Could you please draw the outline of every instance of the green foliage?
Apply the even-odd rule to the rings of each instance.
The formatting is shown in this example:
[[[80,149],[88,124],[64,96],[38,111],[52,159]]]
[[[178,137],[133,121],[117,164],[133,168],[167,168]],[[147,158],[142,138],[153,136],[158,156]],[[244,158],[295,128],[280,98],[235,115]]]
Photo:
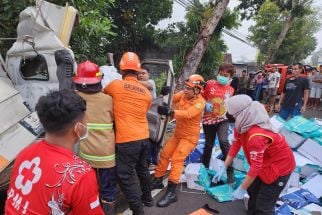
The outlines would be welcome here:
[[[3,38],[16,38],[17,34],[16,33],[16,29],[19,19],[19,14],[25,7],[33,4],[35,0],[21,0],[17,1],[7,0],[1,0],[0,3],[0,37]],[[7,50],[10,48],[14,41],[15,40],[0,40],[0,54],[5,55]]]
[[[294,21],[273,60],[273,62],[280,63],[289,64],[294,62],[298,62],[306,58],[314,50],[317,43],[316,38],[314,38],[314,33],[318,31],[320,24],[317,18],[318,14],[309,4],[304,9],[306,13]],[[288,14],[287,12],[281,12],[279,7],[272,1],[266,1],[262,6],[258,13],[254,18],[256,24],[249,28],[252,34],[251,39],[259,49],[260,53],[257,60],[259,63],[263,63],[263,59],[267,57],[269,51],[275,43],[278,36],[279,35]]]
[[[155,31],[155,25],[157,25],[160,20],[171,17],[172,12],[172,8],[173,0],[133,0],[129,1],[123,0],[119,0],[115,2],[114,7],[110,8],[107,12],[111,18],[113,24],[117,26],[115,32],[117,35],[106,48],[116,54],[116,56],[120,56],[123,52],[128,51],[138,51],[140,47],[147,41],[151,40]]]
[[[297,17],[301,17],[305,14],[304,9],[304,3],[310,3],[313,1],[311,0],[283,0],[272,0],[272,2],[274,2],[281,12],[286,11],[290,11],[292,10],[293,16]],[[238,5],[238,9],[241,10],[241,16],[242,20],[245,19],[249,19],[254,16],[257,15],[261,7],[265,2],[265,0],[240,0],[240,4]],[[297,4],[292,8],[293,4],[293,2]]]
[[[212,13],[213,8],[208,4],[200,4],[199,1],[194,1],[195,4],[189,8],[186,15],[187,23],[180,22],[169,25],[167,29],[159,31],[154,37],[157,44],[162,48],[166,48],[172,50],[176,53],[173,58],[173,62],[174,70],[177,76],[184,62],[184,57],[193,47],[198,38],[201,28],[203,28]],[[220,37],[223,28],[230,29],[238,26],[238,13],[235,11],[226,10],[225,14],[218,24],[213,36],[210,41],[207,49],[198,68],[198,73],[202,75],[206,79],[213,78],[215,71],[223,61],[223,55],[226,51],[227,47],[224,42]]]
[[[156,89],[157,95],[160,95],[162,87],[166,85],[165,84],[167,79],[167,73],[165,70],[163,73],[162,71],[158,77],[154,79],[156,85]]]
[[[50,2],[60,5],[68,4],[75,7],[79,12],[79,25],[74,29],[71,40],[70,45],[75,54],[77,60],[81,61],[86,59],[90,59],[94,61],[102,61],[102,56],[105,56],[105,47],[114,35],[113,30],[114,26],[106,14],[106,10],[112,7],[114,0],[51,0]],[[2,0],[0,4],[0,27],[0,37],[16,37],[16,27],[18,23],[19,13],[28,6],[35,6],[35,0],[22,0],[16,1],[6,0]],[[0,41],[1,53],[5,54],[14,41]]]

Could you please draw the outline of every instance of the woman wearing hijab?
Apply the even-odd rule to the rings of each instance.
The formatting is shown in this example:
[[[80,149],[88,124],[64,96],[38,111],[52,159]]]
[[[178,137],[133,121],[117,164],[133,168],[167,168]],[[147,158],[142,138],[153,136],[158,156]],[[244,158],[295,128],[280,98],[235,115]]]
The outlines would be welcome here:
[[[250,168],[246,177],[240,186],[233,193],[233,199],[243,199],[244,195],[247,191],[250,197],[248,204],[248,215],[260,214],[273,215],[276,202],[281,192],[284,188],[291,174],[295,167],[295,162],[293,154],[284,137],[275,130],[269,120],[269,117],[263,105],[256,101],[253,101],[248,95],[239,95],[226,99],[225,103],[227,107],[228,114],[232,115],[235,120],[234,140],[227,157],[225,161],[225,165],[221,167],[217,174],[216,173],[215,178],[218,182],[228,166],[230,166],[234,158],[242,146]]]

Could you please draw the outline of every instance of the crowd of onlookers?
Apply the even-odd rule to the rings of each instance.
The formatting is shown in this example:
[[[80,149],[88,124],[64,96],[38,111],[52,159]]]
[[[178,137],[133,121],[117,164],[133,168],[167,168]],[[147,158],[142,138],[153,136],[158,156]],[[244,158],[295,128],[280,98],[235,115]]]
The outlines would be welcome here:
[[[280,89],[281,74],[279,70],[278,65],[274,65],[270,68],[265,70],[260,70],[256,72],[248,72],[244,69],[238,76],[237,74],[233,77],[230,85],[235,89],[235,94],[246,94],[256,101],[260,101],[261,103],[266,104],[267,110],[274,113],[275,107],[274,107],[279,87]],[[318,109],[320,102],[322,91],[322,64],[317,67],[312,67],[309,71],[303,72],[305,71],[300,72],[306,76],[309,82],[309,97],[307,105],[308,109],[318,110],[322,110],[322,109]]]

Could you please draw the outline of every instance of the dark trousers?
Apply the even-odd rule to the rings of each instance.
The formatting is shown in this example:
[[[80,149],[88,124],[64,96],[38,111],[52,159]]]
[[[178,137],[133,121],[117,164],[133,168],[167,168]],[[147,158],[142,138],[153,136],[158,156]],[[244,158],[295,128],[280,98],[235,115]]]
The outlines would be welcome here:
[[[96,170],[99,186],[100,199],[108,202],[112,202],[116,200],[117,188],[116,169],[117,168],[113,167],[111,168],[93,168]]]
[[[148,150],[147,155],[147,161],[148,165],[151,164],[152,164],[156,165],[158,160],[157,161],[158,155],[158,149],[157,145],[153,143],[150,141],[149,141],[147,149]]]
[[[230,145],[228,141],[228,134],[229,122],[227,121],[222,121],[222,122],[210,125],[203,124],[203,128],[205,136],[205,146],[202,161],[206,168],[209,168],[209,165],[211,157],[213,147],[216,136],[218,134],[219,144],[223,155],[222,159],[224,162],[226,158],[229,150],[230,149]],[[228,183],[232,183],[235,181],[233,172],[233,168],[231,166],[227,168],[227,171]]]
[[[275,206],[280,194],[284,188],[288,181],[290,177],[290,175],[286,175],[288,176],[283,176],[279,177],[276,181],[271,184],[265,184],[258,176],[255,180],[247,190],[248,193],[250,197],[248,204],[248,209],[247,214],[250,215],[274,215],[275,213]]]
[[[133,214],[144,214],[142,200],[143,199],[151,200],[151,192],[152,180],[148,169],[147,158],[147,147],[149,140],[145,139],[126,143],[116,144],[116,169],[117,175],[121,189],[125,196],[129,204],[130,208],[133,212]]]

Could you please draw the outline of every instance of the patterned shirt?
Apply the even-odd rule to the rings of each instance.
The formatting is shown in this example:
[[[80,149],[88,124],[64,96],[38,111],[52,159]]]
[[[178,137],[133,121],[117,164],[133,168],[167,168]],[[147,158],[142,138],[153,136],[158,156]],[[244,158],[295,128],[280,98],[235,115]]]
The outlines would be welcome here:
[[[104,214],[99,202],[98,187],[95,171],[84,161],[75,156],[71,150],[52,144],[50,144],[41,139],[38,143],[31,144],[20,153],[15,161],[13,170],[7,195],[7,199],[5,209],[5,214],[9,215],[18,214],[49,214],[62,215],[66,214],[70,215],[74,214],[81,215],[102,215]]]
[[[218,123],[222,121],[227,120],[226,115],[227,110],[224,104],[224,100],[234,95],[234,89],[229,85],[222,85],[217,82],[219,81],[213,80],[209,80],[205,89],[203,93],[202,94],[206,101],[212,103],[213,107],[213,111],[211,113],[205,112],[202,119],[202,124],[204,124],[209,125]]]

